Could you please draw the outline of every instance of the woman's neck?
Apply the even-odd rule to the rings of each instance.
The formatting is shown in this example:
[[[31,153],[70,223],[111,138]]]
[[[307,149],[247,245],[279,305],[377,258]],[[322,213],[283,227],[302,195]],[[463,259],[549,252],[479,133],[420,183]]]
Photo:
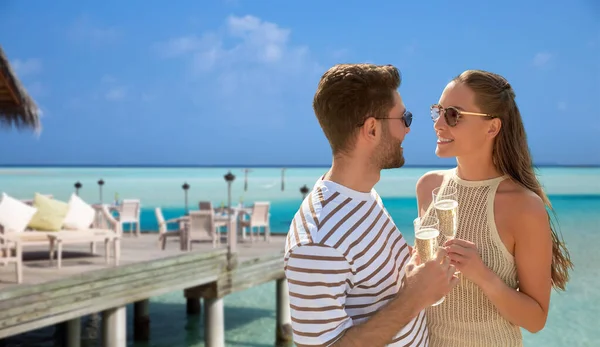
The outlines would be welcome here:
[[[502,175],[494,165],[491,156],[472,156],[468,157],[457,157],[457,175],[462,179],[468,181],[480,181],[498,177]]]

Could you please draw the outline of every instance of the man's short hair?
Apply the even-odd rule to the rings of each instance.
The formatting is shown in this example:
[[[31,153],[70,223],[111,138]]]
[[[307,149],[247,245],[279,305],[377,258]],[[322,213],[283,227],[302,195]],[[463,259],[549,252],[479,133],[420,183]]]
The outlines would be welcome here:
[[[331,146],[333,155],[350,150],[354,147],[359,126],[369,117],[386,117],[394,105],[394,93],[401,85],[401,75],[397,68],[391,65],[377,65],[376,64],[339,64],[332,67],[322,76],[313,100],[313,108],[321,127]]]

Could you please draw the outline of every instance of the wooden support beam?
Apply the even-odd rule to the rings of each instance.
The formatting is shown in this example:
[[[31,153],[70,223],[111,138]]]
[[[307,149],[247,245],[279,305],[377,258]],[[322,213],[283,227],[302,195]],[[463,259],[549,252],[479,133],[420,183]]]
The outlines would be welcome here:
[[[103,329],[102,347],[127,347],[127,339],[126,328],[127,324],[126,317],[126,306],[119,306],[121,307],[111,308],[103,311],[103,317],[102,321]]]
[[[212,298],[208,299],[205,299],[205,343],[206,347],[225,347],[224,322],[224,311],[223,298]]]
[[[150,327],[149,304],[149,299],[145,299],[134,303],[134,341],[149,341],[150,337]]]
[[[66,322],[66,347],[81,347],[81,318],[74,318]]]
[[[276,282],[276,346],[280,347],[293,345],[293,336],[291,324],[290,303],[288,289],[288,284],[286,279],[278,279]]]

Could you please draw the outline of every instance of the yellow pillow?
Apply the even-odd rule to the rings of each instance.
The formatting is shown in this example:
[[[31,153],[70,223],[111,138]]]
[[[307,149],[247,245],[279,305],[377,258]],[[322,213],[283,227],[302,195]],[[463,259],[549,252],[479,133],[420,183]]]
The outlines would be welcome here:
[[[63,221],[68,211],[68,204],[64,202],[50,198],[40,194],[36,193],[34,198],[33,205],[37,210],[28,225],[32,229],[43,231],[57,231],[61,230]]]

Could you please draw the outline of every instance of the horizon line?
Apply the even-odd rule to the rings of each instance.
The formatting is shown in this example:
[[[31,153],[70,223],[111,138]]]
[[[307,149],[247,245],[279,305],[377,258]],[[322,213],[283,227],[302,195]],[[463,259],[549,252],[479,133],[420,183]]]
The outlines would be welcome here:
[[[332,164],[294,164],[290,165],[280,164],[256,164],[252,165],[232,164],[171,164],[167,165],[157,164],[0,164],[0,168],[283,168],[327,168]],[[600,168],[600,164],[561,164],[541,163],[539,164],[534,164],[534,167],[559,168]],[[414,164],[412,165],[404,165],[403,168],[451,168],[457,165],[439,164],[441,165],[425,164]]]

